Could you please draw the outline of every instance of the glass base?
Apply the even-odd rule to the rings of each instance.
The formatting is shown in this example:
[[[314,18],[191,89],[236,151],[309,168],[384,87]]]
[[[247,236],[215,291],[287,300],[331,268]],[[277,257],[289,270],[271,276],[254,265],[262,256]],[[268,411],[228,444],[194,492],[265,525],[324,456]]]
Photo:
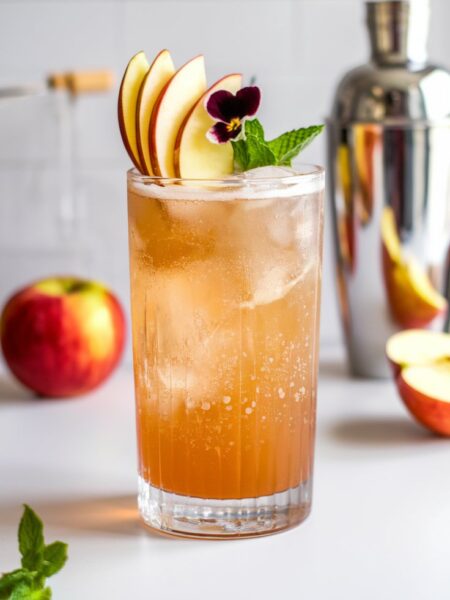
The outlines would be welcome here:
[[[143,479],[139,477],[139,487],[138,504],[141,515],[146,524],[164,533],[187,537],[220,539],[261,536],[275,533],[298,525],[308,516],[311,506],[311,483],[307,481],[294,488],[268,496],[252,498],[221,500],[211,500],[179,495],[161,490],[152,486]]]

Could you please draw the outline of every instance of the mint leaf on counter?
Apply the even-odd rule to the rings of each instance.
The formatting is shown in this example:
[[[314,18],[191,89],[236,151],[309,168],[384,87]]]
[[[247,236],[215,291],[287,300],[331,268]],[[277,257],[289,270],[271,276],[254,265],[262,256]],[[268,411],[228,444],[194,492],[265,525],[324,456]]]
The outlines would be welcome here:
[[[20,583],[25,582],[23,583],[31,582],[34,576],[34,573],[30,573],[28,570],[21,568],[5,574],[0,578],[0,593]]]
[[[3,575],[0,579],[0,599],[9,599],[11,595],[13,589],[17,588],[22,584],[30,584],[33,580],[36,574],[35,572],[29,572],[28,570],[21,568],[8,573],[3,574]]]
[[[33,591],[31,597],[32,600],[51,600],[52,596],[52,592],[51,588],[47,587],[46,588],[39,590]]]
[[[43,573],[47,578],[55,574],[63,568],[67,560],[67,544],[57,541],[44,547],[44,562],[42,570]]]
[[[43,530],[43,524],[41,520],[29,506],[24,505],[24,511],[19,526],[18,532],[19,550],[22,556],[22,567],[31,570],[37,570],[41,567],[43,560],[44,541]]]
[[[15,587],[8,600],[31,600],[32,596],[32,591],[31,587],[27,584],[22,583]]]
[[[58,541],[45,545],[42,520],[38,516],[29,506],[24,505],[24,511],[18,529],[19,550],[22,556],[22,568],[3,574],[0,578],[0,600],[50,600],[52,596],[51,588],[45,587],[46,579],[61,570],[67,560],[67,544]]]
[[[258,119],[245,120],[243,138],[232,142],[234,154],[234,161],[237,168],[242,171],[265,166],[290,166],[293,159],[320,134],[324,126],[320,125],[289,131],[270,141],[265,141],[264,130]]]

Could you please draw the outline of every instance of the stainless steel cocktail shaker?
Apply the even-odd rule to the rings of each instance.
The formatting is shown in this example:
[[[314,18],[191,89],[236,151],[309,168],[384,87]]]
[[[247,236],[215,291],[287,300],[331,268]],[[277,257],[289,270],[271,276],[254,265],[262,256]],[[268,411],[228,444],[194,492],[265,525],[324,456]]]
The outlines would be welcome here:
[[[429,11],[427,0],[370,2],[365,4],[371,48],[371,62],[349,72],[339,83],[328,125],[329,174],[334,226],[339,300],[351,370],[356,376],[386,377],[389,371],[384,350],[386,339],[395,331],[409,327],[448,328],[447,306],[450,295],[450,77],[448,70],[428,64],[426,51]]]

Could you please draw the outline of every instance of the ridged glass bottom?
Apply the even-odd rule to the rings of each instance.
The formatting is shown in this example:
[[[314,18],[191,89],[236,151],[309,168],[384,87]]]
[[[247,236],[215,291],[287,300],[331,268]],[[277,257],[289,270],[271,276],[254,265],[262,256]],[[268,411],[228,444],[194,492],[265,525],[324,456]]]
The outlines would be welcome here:
[[[181,536],[203,538],[230,539],[244,537],[252,537],[271,534],[293,527],[301,523],[309,515],[311,504],[311,485],[309,481],[288,490],[268,496],[253,498],[222,500],[213,500],[184,496],[166,492],[152,486],[143,479],[139,477],[139,487],[138,504],[141,515],[146,524],[165,533]]]

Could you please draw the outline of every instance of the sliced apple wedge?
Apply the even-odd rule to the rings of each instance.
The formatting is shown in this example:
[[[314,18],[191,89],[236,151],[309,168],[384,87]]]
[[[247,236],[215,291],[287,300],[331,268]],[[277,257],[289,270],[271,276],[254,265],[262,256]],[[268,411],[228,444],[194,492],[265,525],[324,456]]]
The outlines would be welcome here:
[[[399,393],[404,403],[413,416],[426,427],[437,433],[450,436],[450,334],[421,330],[407,330],[396,334],[387,341],[386,352],[393,367],[395,380]]]
[[[162,90],[153,109],[149,127],[150,153],[152,169],[155,175],[166,177],[175,177],[174,152],[177,135],[180,127],[192,107],[204,93],[206,89],[206,79],[204,61],[204,57],[200,55],[191,60],[177,71]]]
[[[118,102],[118,116],[119,126],[123,142],[133,164],[142,172],[137,145],[136,128],[136,109],[138,96],[141,85],[149,68],[149,64],[143,50],[134,55],[129,62],[124,74],[119,91]]]
[[[156,57],[145,76],[139,91],[136,110],[136,128],[137,148],[140,162],[144,174],[150,175],[154,175],[151,163],[149,141],[149,128],[152,112],[155,104],[163,88],[173,76],[175,72],[174,65],[170,54],[168,50],[162,50]]]
[[[447,358],[450,360],[450,335],[446,333],[417,329],[412,329],[399,332],[390,337],[386,345],[386,354],[394,369],[394,374],[396,377],[402,368],[413,365],[426,365],[433,364]]]
[[[209,115],[205,107],[210,94],[222,89],[235,93],[242,87],[242,74],[231,74],[224,77],[211,86],[192,108],[179,129],[175,145],[175,169],[178,177],[189,178],[218,178],[233,173],[233,152],[231,143],[213,144],[205,136],[215,121]]]
[[[416,419],[424,426],[441,435],[450,436],[450,360],[444,362],[426,366],[411,366],[402,370],[398,380],[398,390],[406,406]]]
[[[413,257],[404,258],[397,230],[394,213],[391,207],[384,207],[381,223],[381,230],[383,249],[383,272],[387,298],[392,316],[401,327],[425,327],[437,317],[447,311],[447,301],[433,286],[425,270]]]

